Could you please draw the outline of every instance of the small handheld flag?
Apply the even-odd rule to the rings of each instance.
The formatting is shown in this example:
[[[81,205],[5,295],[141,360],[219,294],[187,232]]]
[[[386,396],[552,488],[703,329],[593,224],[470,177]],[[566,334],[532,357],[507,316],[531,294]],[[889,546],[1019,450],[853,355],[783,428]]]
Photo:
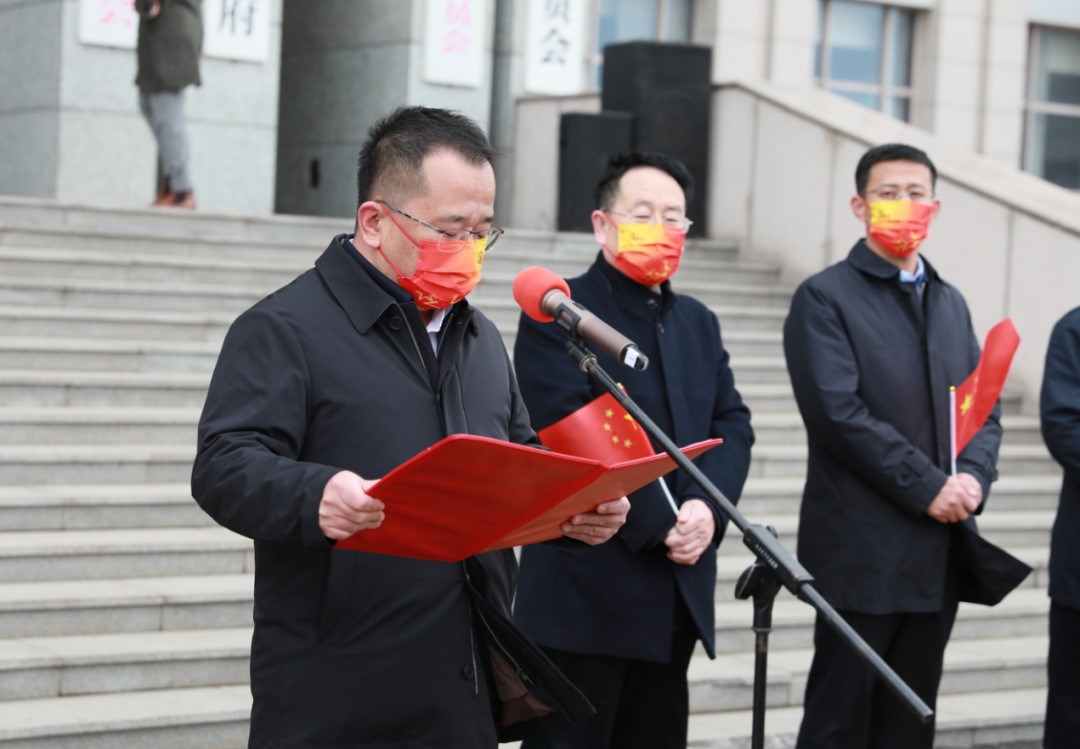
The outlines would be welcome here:
[[[636,422],[610,393],[605,393],[557,422],[540,431],[538,435],[542,443],[556,452],[594,459],[612,465],[634,459],[653,455],[654,451],[648,437]]]
[[[1018,333],[1010,318],[1006,318],[994,326],[987,335],[979,362],[975,369],[959,387],[952,388],[950,394],[950,411],[953,473],[956,474],[956,458],[985,423],[998,400],[1020,340]]]
[[[629,460],[651,456],[655,452],[646,433],[611,393],[606,393],[537,433],[542,443],[556,452],[595,459],[609,466]],[[659,479],[658,484],[674,512],[678,515],[678,507],[663,479]]]

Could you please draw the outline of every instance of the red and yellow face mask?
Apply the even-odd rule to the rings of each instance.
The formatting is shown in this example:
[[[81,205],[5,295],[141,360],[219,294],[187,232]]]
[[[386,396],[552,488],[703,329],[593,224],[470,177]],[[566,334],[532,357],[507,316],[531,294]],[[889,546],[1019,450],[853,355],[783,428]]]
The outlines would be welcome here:
[[[934,203],[916,203],[909,200],[871,201],[869,205],[870,217],[869,236],[888,252],[899,257],[904,257],[916,251],[929,233],[929,224],[934,212]]]
[[[419,249],[416,268],[410,276],[404,276],[379,247],[378,251],[398,276],[398,284],[411,294],[418,308],[423,310],[440,309],[453,305],[469,294],[480,281],[482,264],[487,249],[487,239],[472,239],[456,241],[416,240],[387,212],[387,216],[409,241]]]
[[[658,285],[672,276],[678,269],[685,243],[686,231],[669,227],[661,223],[631,223],[617,225],[618,234],[617,251],[614,259],[616,267],[631,279],[642,285]]]

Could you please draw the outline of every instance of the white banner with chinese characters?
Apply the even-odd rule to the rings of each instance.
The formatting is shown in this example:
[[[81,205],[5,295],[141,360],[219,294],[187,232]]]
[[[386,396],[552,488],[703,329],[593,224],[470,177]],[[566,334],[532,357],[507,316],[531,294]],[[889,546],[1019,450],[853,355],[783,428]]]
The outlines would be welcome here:
[[[211,57],[258,62],[266,62],[269,52],[271,0],[203,0],[204,39],[203,54]],[[134,9],[134,0],[79,0],[79,41],[88,44],[134,49],[137,41],[138,16]]]
[[[527,93],[561,94],[580,93],[584,88],[584,65],[586,45],[586,9],[589,4],[578,0],[528,0],[527,35],[525,55],[525,89]]]
[[[487,0],[427,0],[424,45],[424,60],[423,77],[428,82],[476,88],[483,83],[485,39],[488,24],[487,9]]]

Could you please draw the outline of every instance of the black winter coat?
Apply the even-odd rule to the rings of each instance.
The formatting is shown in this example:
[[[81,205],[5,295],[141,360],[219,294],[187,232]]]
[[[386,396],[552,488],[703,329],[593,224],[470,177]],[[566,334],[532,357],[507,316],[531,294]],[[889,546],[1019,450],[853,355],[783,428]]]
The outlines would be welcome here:
[[[662,539],[674,524],[675,514],[657,485],[652,484],[630,495],[632,509],[614,541],[595,547],[539,546],[523,548],[521,576],[514,610],[515,622],[539,644],[564,651],[669,662],[678,597],[684,601],[693,626],[711,656],[714,652],[715,546],[709,546],[695,566],[679,565],[667,560]],[[599,353],[600,366],[625,386],[629,395],[680,446],[720,436],[725,442],[694,461],[730,500],[737,503],[748,472],[753,435],[749,411],[737,392],[716,316],[696,299],[674,294],[666,281],[661,297],[624,276],[600,256],[586,274],[568,281],[572,297],[636,343],[651,361],[644,372],[632,370]],[[515,361],[521,389],[535,428],[542,429],[606,392],[565,353],[565,332],[555,324],[538,323],[522,315],[515,347]],[[704,494],[681,470],[666,477],[676,502]],[[726,519],[718,519],[715,541],[719,545]]]
[[[784,349],[797,403],[807,430],[809,459],[798,532],[798,558],[816,578],[816,587],[835,608],[871,614],[938,611],[942,609],[950,546],[957,528],[935,521],[924,512],[946,481],[950,469],[949,388],[961,384],[977,365],[980,353],[965,299],[926,262],[927,283],[921,300],[911,284],[899,284],[897,267],[878,257],[860,239],[846,259],[809,278],[796,291],[784,328]],[[986,423],[957,458],[957,471],[971,473],[982,484],[984,499],[996,477],[996,461],[1001,438],[1000,409],[997,405]],[[973,517],[965,523],[974,531]]]
[[[251,672],[253,704],[250,747],[453,747],[464,749],[495,746],[495,731],[482,650],[477,644],[465,579],[465,565],[334,550],[319,529],[317,511],[324,485],[336,471],[349,470],[367,478],[379,477],[448,434],[467,433],[523,443],[535,441],[499,331],[465,301],[455,305],[444,328],[437,362],[420,355],[433,353],[414,306],[395,301],[350,254],[356,251],[339,235],[309,271],[241,315],[229,330],[213,378],[200,424],[191,488],[197,501],[219,523],[255,541],[255,598]],[[502,604],[507,613],[515,564],[510,550],[495,553],[503,576]]]
[[[1060,501],[1052,533],[1049,593],[1054,602],[1080,611],[1080,307],[1062,318],[1054,327],[1048,347],[1041,394],[1041,426],[1044,439],[1051,453],[1064,469]]]
[[[161,12],[151,20],[147,14],[154,0],[135,0],[140,19],[138,30],[137,53],[138,70],[136,84],[141,92],[148,94],[179,91],[190,85],[201,85],[199,61],[203,39],[202,0],[161,0]]]

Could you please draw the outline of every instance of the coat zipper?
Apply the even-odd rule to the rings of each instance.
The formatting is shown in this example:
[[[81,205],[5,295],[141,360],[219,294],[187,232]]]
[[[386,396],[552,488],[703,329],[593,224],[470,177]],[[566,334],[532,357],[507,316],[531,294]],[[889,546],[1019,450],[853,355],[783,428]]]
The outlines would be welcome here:
[[[430,382],[430,374],[426,366],[423,355],[415,335],[410,324],[405,316],[403,308],[395,302],[395,304],[401,312],[405,327],[408,331],[422,368],[426,377]]]
[[[519,677],[527,684],[534,684],[531,678],[527,673],[514,658],[510,651],[503,644],[484,617],[482,613],[476,612],[478,618],[488,635],[494,642],[499,651],[508,661]],[[471,580],[464,561],[462,563],[466,581],[471,585]],[[470,605],[470,621],[472,614],[472,608]]]
[[[474,687],[474,694],[479,695],[479,678],[474,631],[473,620],[474,613],[471,600],[468,607],[469,617],[469,628],[470,650]],[[461,563],[464,576],[467,584],[471,587],[471,579],[464,559]],[[466,594],[471,595],[467,589]]]

